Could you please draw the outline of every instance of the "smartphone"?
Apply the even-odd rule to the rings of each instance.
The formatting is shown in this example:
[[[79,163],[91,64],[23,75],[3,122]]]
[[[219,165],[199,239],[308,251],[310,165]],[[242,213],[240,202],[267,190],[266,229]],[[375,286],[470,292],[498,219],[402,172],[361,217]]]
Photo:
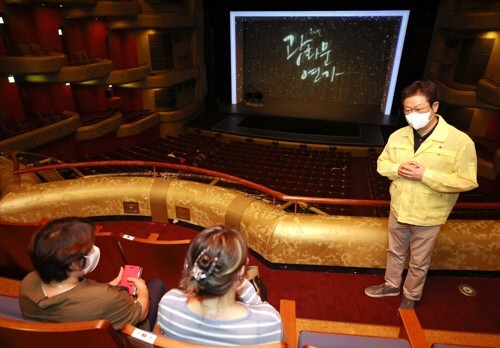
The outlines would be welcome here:
[[[125,265],[124,268],[123,275],[120,281],[119,286],[126,288],[127,288],[130,295],[136,295],[137,293],[137,289],[134,283],[127,281],[127,278],[131,277],[140,279],[142,272],[142,267],[133,265]]]

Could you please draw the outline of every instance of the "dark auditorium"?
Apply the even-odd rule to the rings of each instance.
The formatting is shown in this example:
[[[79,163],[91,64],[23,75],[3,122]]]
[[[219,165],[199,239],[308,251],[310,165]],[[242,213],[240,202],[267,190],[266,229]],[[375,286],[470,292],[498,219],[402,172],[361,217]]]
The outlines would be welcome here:
[[[205,348],[227,346],[277,348],[410,347],[415,348],[500,347],[500,7],[499,0],[251,0],[0,0],[0,347],[116,347]],[[222,229],[230,234],[213,233],[203,250],[195,250],[198,237]]]

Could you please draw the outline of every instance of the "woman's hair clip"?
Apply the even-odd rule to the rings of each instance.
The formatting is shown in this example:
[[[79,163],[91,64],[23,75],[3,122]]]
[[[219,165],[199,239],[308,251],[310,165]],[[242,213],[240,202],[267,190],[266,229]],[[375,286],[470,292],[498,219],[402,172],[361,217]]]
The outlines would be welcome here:
[[[207,249],[204,249],[198,256],[195,261],[192,268],[189,273],[191,277],[198,281],[201,279],[205,279],[207,277],[206,276],[205,272],[201,269],[200,270],[199,265],[198,263],[201,258],[207,251]]]
[[[209,268],[207,272],[208,275],[211,275],[213,272],[216,266],[218,261],[218,257],[214,257],[214,259],[213,259]]]
[[[198,281],[201,279],[205,279],[208,276],[212,274],[216,266],[219,259],[216,257],[213,258],[207,271],[202,270],[199,266],[199,261],[203,255],[207,252],[207,249],[204,249],[199,255],[195,261],[192,268],[189,273],[191,277]]]
[[[196,263],[190,271],[190,276],[194,278],[194,279],[198,281],[201,279],[205,279],[206,277],[206,275],[204,271],[199,268],[197,264]]]

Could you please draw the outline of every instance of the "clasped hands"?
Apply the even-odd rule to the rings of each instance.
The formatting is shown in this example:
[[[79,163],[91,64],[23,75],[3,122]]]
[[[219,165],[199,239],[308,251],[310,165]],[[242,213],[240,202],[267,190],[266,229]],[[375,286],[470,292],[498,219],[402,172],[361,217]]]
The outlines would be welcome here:
[[[406,162],[401,164],[398,169],[398,175],[406,179],[416,181],[420,181],[422,180],[425,169],[422,165],[417,162],[411,161],[410,162]]]

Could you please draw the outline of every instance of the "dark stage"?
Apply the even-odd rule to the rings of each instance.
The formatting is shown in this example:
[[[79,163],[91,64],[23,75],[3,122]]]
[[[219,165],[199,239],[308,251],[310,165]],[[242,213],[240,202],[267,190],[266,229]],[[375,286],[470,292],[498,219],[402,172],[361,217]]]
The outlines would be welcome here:
[[[395,123],[395,117],[382,115],[378,112],[364,108],[348,108],[331,110],[328,114],[314,106],[303,103],[286,102],[278,104],[267,102],[261,106],[252,106],[241,103],[234,105],[227,104],[218,106],[213,112],[209,112],[188,124],[188,126],[247,137],[255,137],[281,141],[335,145],[354,146],[384,146],[384,140],[380,127],[389,126]]]
[[[374,125],[346,123],[330,121],[292,118],[271,116],[255,116],[236,114],[228,114],[224,119],[211,128],[212,130],[220,132],[234,134],[243,136],[264,138],[282,141],[290,141],[304,143],[310,143],[344,145],[379,146],[384,146],[382,135],[378,126]]]

